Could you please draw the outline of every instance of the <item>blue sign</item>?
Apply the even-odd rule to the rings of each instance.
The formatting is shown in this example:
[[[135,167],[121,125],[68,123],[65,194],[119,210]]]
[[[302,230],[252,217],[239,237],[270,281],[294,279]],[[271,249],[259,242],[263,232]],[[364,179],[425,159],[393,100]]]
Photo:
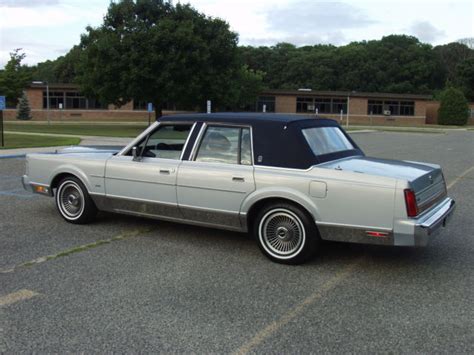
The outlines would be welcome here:
[[[6,105],[5,96],[0,96],[0,110],[4,110],[6,107]]]
[[[147,111],[151,113],[152,111],[153,113],[153,107],[152,103],[148,103],[147,107]]]

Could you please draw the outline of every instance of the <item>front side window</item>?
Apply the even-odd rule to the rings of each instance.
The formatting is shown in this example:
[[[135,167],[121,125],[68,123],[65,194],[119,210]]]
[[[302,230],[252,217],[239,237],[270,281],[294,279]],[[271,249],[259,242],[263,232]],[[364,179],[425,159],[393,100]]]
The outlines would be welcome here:
[[[251,153],[250,132],[249,128],[211,126],[206,129],[205,135],[202,140],[195,161],[206,162],[233,164],[251,165]]]
[[[312,128],[307,128],[302,130],[303,134],[311,149],[316,156],[342,151],[356,149],[344,134],[338,127],[314,127]]]
[[[144,157],[170,159],[179,160],[186,141],[191,130],[192,124],[178,124],[176,125],[161,125],[141,141],[137,146],[137,153]],[[127,155],[132,155],[132,151],[128,151]]]

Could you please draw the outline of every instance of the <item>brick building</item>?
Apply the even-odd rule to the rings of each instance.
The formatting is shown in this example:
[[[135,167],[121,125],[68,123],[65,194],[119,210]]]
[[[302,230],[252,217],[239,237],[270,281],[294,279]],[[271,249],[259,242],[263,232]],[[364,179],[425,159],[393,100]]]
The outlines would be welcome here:
[[[432,96],[426,95],[375,93],[335,91],[315,91],[308,89],[298,90],[267,90],[258,96],[255,107],[256,111],[262,112],[265,106],[266,112],[287,113],[316,114],[345,122],[349,118],[349,123],[354,124],[420,125],[437,123],[437,111],[440,102],[432,101]],[[144,121],[148,119],[146,103],[142,102],[132,101],[120,107],[112,105],[103,105],[96,99],[88,98],[81,94],[77,85],[71,84],[49,84],[49,113],[47,109],[47,93],[46,86],[41,84],[33,84],[25,90],[29,100],[32,113],[33,120],[46,120],[49,114],[49,119],[55,121]],[[5,119],[10,120],[16,120],[16,109],[5,110]],[[165,105],[163,114],[178,113],[175,107]],[[470,103],[471,116],[468,124],[474,124],[474,103]]]

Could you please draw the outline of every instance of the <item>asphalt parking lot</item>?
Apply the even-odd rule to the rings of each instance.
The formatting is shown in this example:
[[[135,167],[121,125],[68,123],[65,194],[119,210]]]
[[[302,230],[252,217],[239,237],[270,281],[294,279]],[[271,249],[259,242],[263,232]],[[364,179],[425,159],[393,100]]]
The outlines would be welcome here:
[[[285,353],[314,352],[347,353],[389,352],[396,353],[474,353],[474,132],[454,131],[445,134],[392,133],[382,132],[352,134],[368,156],[424,161],[442,164],[449,188],[449,194],[458,202],[457,212],[443,233],[424,249],[378,247],[326,242],[320,255],[311,262],[301,266],[288,266],[272,263],[261,254],[253,240],[247,235],[103,213],[94,225],[78,226],[65,223],[56,211],[53,200],[22,191],[20,177],[24,172],[24,159],[0,159],[0,353],[39,352],[105,352]]]

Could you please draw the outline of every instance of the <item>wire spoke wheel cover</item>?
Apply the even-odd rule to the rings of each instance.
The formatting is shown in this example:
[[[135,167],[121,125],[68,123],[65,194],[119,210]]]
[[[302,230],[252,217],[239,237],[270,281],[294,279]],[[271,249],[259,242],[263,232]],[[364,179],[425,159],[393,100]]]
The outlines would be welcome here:
[[[84,210],[85,205],[85,201],[84,194],[80,186],[74,181],[69,180],[60,185],[57,197],[58,206],[62,215],[67,219],[72,220],[79,218],[82,214]]]
[[[300,218],[290,210],[280,208],[271,210],[264,215],[260,222],[258,231],[260,241],[265,250],[271,255],[276,258],[283,259],[289,259],[294,257],[300,253],[304,246],[306,237],[304,225]]]

